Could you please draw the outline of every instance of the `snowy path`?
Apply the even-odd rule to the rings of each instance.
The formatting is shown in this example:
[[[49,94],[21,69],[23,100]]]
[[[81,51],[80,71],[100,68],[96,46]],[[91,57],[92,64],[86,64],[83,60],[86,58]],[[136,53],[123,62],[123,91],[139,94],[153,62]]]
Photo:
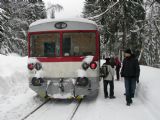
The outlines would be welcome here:
[[[76,101],[70,102],[72,101],[62,100],[51,100],[51,101],[43,106],[33,114],[26,119],[24,120],[70,120],[71,117],[77,105],[77,102]]]
[[[123,81],[115,81],[115,93],[116,99],[104,99],[103,95],[103,91],[102,82],[101,83],[101,87],[98,98],[94,100],[83,100],[74,117],[73,120],[107,120],[105,119],[112,120],[157,120],[152,114],[149,110],[145,103],[142,102],[136,94],[136,96],[133,100],[134,103],[130,106],[126,106],[125,96],[123,95],[124,91],[124,88]],[[74,110],[77,103],[75,102],[66,102],[65,100],[55,101],[53,100],[45,105],[37,111],[27,119],[25,120],[54,120],[52,119],[61,120],[70,120],[70,118]]]
[[[103,95],[103,91],[102,82],[101,83],[101,89],[99,95],[97,99],[93,101],[86,101],[88,100],[83,101],[80,107],[75,115],[73,120],[156,120],[149,110],[147,108],[143,102],[136,96],[133,100],[133,105],[129,106],[126,106],[125,96],[123,95],[124,93],[124,88],[123,81],[115,81],[115,93],[116,99],[104,99]]]

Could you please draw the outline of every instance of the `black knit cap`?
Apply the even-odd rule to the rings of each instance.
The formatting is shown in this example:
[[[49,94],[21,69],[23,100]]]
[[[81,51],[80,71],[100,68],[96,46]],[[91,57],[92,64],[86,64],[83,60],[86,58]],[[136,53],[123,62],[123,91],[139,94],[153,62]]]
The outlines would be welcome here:
[[[123,52],[125,53],[132,54],[131,49],[127,49]]]

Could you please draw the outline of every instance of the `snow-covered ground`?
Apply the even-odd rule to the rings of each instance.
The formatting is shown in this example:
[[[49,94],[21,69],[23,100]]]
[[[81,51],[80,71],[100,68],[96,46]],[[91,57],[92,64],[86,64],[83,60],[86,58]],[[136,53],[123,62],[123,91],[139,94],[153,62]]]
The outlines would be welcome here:
[[[7,56],[1,55],[0,53],[0,120],[19,120],[24,116],[44,101],[37,97],[35,93],[28,88],[27,73],[27,57],[21,57],[14,54]]]
[[[133,104],[130,106],[126,106],[126,103],[124,93],[124,85],[123,81],[115,81],[115,93],[116,99],[104,99],[103,91],[103,87],[101,87],[101,89],[98,98],[92,102],[90,101],[85,100],[82,104],[78,110],[77,114],[75,115],[74,120],[157,120],[148,108],[148,106],[136,96],[133,100]],[[102,82],[101,81],[101,86],[102,86]]]
[[[129,106],[126,106],[125,98],[124,93],[124,85],[123,80],[119,81],[115,81],[115,93],[116,99],[104,99],[103,94],[103,86],[101,80],[101,85],[98,97],[92,101],[88,100],[84,100],[81,104],[73,119],[74,120],[107,120],[105,119],[112,120],[160,120],[160,116],[159,112],[160,110],[160,103],[159,105],[160,97],[158,93],[160,90],[160,78],[159,73],[160,75],[160,69],[145,66],[141,66],[141,71],[140,82],[137,86],[135,99],[134,97],[133,101],[133,105]],[[36,95],[33,91],[29,89],[28,85],[27,76],[27,57],[20,57],[16,55],[12,55],[8,56],[0,55],[0,120],[20,120],[40,104],[45,101],[36,96]],[[61,101],[55,102],[52,101],[42,108],[45,109],[40,109],[37,113],[32,115],[33,117],[27,118],[30,120],[48,120],[52,119],[59,120],[63,120],[68,119],[73,110],[75,106],[75,102],[70,103]]]

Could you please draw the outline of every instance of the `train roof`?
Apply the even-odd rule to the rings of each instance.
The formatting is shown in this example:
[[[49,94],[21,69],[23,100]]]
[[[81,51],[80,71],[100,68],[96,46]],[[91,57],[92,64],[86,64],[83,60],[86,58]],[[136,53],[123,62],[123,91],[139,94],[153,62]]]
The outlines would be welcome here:
[[[32,23],[29,27],[29,32],[47,31],[62,30],[96,30],[98,29],[97,24],[93,21],[87,19],[81,18],[72,18],[68,19],[44,19],[38,20]],[[61,27],[59,28],[59,24],[63,24],[64,25],[60,25]]]

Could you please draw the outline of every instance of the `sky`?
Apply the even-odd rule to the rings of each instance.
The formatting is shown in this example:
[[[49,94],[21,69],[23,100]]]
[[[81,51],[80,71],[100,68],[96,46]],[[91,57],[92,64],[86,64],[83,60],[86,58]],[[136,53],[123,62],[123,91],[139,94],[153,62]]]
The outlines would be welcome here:
[[[59,12],[56,12],[55,17],[58,18],[71,18],[80,17],[82,10],[83,12],[83,8],[84,2],[86,0],[42,0],[44,1],[46,6],[51,3],[54,4],[61,4],[59,5],[63,6],[63,10]]]

